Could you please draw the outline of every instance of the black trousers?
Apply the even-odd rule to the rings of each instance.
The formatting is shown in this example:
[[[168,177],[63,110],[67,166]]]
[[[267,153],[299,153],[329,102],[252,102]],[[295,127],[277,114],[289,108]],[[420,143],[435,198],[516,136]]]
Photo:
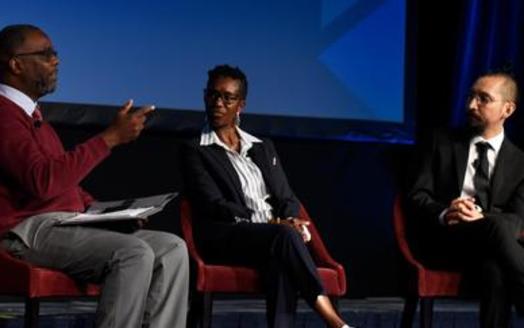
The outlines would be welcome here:
[[[524,248],[519,241],[520,226],[502,218],[485,219],[439,228],[441,230],[434,233],[433,238],[427,239],[432,243],[431,247],[432,259],[440,258],[438,267],[444,262],[464,269],[467,276],[475,282],[475,288],[480,291],[480,327],[488,328],[508,327],[511,311],[511,304],[515,305],[517,311],[520,315],[524,315]]]
[[[265,285],[268,326],[277,328],[284,327],[293,327],[294,323],[298,293],[312,306],[319,295],[324,293],[322,284],[317,272],[316,267],[307,247],[299,233],[289,226],[272,224],[241,223],[235,224],[205,223],[197,233],[198,241],[204,258],[211,263],[216,263],[240,265],[256,268],[260,273]]]

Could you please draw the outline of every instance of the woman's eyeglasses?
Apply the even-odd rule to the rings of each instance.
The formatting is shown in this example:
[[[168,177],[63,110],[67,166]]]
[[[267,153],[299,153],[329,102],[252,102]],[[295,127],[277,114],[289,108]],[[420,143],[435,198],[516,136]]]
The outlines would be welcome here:
[[[221,99],[225,105],[231,105],[240,100],[241,99],[240,95],[236,94],[228,93],[222,93],[218,91],[205,89],[204,93],[206,100],[210,101],[215,102],[219,99]]]

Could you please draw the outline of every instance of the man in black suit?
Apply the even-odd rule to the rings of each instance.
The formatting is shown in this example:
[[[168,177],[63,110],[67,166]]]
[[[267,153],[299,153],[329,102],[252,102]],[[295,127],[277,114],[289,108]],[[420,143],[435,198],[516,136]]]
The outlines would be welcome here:
[[[334,328],[347,327],[324,294],[323,287],[312,258],[305,244],[309,240],[307,222],[298,218],[299,202],[290,188],[273,144],[268,140],[261,140],[240,129],[239,116],[245,105],[247,93],[247,80],[242,70],[222,64],[211,70],[204,94],[207,123],[200,136],[189,144],[185,156],[188,193],[195,213],[195,239],[205,259],[211,262],[241,265],[257,268],[263,277],[266,289],[268,323],[270,327],[293,327],[297,293],[299,292],[320,315],[329,326]]]
[[[518,240],[524,225],[524,153],[511,143],[504,134],[504,122],[515,112],[518,92],[516,81],[510,74],[497,72],[485,74],[478,78],[472,86],[467,108],[469,127],[466,131],[435,134],[431,144],[425,149],[421,167],[413,187],[408,196],[409,205],[417,222],[422,223],[421,256],[431,263],[453,262],[476,272],[481,284],[480,322],[482,327],[508,327],[512,300],[519,314],[524,313],[524,249]]]

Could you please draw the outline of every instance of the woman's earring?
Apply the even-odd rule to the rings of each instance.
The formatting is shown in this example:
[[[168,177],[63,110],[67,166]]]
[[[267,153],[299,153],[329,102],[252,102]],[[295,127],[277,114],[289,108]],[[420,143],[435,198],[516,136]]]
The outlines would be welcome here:
[[[236,114],[235,122],[236,126],[240,126],[240,120],[241,122],[240,118],[240,115],[238,111]]]

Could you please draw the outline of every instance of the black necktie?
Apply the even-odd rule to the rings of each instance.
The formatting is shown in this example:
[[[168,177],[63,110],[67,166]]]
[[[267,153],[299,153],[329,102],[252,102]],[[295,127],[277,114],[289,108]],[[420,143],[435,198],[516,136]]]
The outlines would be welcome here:
[[[489,164],[487,156],[487,152],[490,147],[489,143],[485,142],[477,142],[475,145],[477,150],[478,156],[477,160],[475,160],[473,164],[475,168],[475,173],[473,179],[476,194],[475,198],[478,205],[482,207],[482,209],[486,211],[488,209],[489,199]]]

